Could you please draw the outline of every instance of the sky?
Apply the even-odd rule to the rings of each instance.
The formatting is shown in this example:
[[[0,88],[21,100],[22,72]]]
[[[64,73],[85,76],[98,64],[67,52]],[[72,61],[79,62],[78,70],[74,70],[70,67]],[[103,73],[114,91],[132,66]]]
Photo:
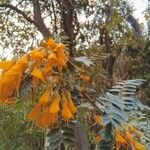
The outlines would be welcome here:
[[[133,4],[133,6],[135,10],[134,12],[134,16],[138,19],[139,19],[140,24],[141,23],[144,23],[146,26],[146,21],[145,21],[143,12],[145,11],[147,6],[148,0],[130,0]]]

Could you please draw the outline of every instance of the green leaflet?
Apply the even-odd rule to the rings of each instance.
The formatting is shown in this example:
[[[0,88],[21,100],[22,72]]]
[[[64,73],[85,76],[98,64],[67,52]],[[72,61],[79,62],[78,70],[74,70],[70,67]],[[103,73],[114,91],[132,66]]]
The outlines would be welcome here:
[[[55,128],[50,131],[47,135],[48,143],[49,143],[47,147],[48,150],[66,150],[69,145],[74,146],[75,142],[75,138],[74,131],[72,128],[64,127],[60,128]]]

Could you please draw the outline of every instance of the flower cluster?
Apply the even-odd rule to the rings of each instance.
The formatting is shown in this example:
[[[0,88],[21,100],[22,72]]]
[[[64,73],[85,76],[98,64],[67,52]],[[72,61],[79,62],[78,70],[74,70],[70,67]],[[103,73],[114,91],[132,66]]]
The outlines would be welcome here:
[[[58,119],[61,120],[58,118],[63,117],[64,122],[65,121],[67,121],[73,118],[73,116],[77,111],[77,109],[74,104],[70,94],[69,91],[66,91],[60,94],[56,93],[58,94],[53,95],[53,91],[52,93],[50,89],[47,89],[41,96],[37,104],[28,115],[28,119],[32,121],[35,121],[36,125],[40,127],[47,128],[51,126],[55,123],[57,123]]]
[[[28,62],[28,59],[26,57],[22,57],[17,61],[15,62],[14,60],[10,61],[8,61],[0,62],[0,69],[2,69],[0,76],[0,102],[3,103],[11,103],[12,101],[13,95],[15,90],[18,94],[19,90],[19,89],[22,79],[23,73]]]
[[[131,126],[126,126],[125,128],[125,132],[124,134],[117,129],[115,131],[115,140],[116,150],[120,150],[121,147],[125,149],[129,149],[132,148],[130,149],[142,150],[146,150],[144,145],[143,145],[139,143],[135,140],[135,137],[138,138],[141,136],[141,132],[138,131],[135,127]]]
[[[17,60],[5,61],[0,61],[0,69],[2,70],[0,76],[0,102],[4,103],[13,102],[13,98],[16,93],[19,97],[19,92],[21,85],[24,81],[26,76],[32,79],[32,87],[34,92],[40,85],[45,90],[41,96],[38,102],[29,114],[28,119],[36,122],[36,125],[42,127],[47,128],[57,122],[58,119],[61,115],[64,121],[72,119],[77,110],[74,104],[69,91],[64,87],[60,84],[64,83],[62,75],[62,70],[67,68],[68,54],[65,50],[65,45],[60,43],[60,44],[56,43],[53,39],[49,39],[43,42],[40,47],[37,48],[24,55]],[[32,95],[36,93],[31,93]],[[58,89],[57,91],[54,89]],[[35,96],[35,94],[34,99],[36,99]]]
[[[0,64],[0,70],[2,70],[0,74],[0,102],[6,102],[11,101],[15,92],[19,93],[19,90],[20,86],[24,79],[24,75],[27,76],[31,76],[32,78],[33,87],[37,88],[36,87],[40,82],[46,83],[48,79],[49,80],[50,77],[53,77],[53,70],[55,68],[59,70],[60,71],[65,67],[67,67],[68,55],[63,44],[57,44],[53,39],[49,39],[40,47],[35,49],[28,53],[24,55],[20,58],[16,60],[6,61],[1,61]],[[57,77],[54,74],[54,76],[56,79]]]

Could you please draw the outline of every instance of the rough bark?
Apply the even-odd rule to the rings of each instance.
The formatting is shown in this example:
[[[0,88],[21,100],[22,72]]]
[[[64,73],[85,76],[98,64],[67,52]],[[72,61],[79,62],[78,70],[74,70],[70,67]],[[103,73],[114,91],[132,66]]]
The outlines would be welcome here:
[[[33,5],[34,17],[35,24],[37,28],[42,34],[44,38],[47,38],[52,36],[52,35],[49,30],[46,26],[43,20],[41,12],[39,0],[32,0]]]
[[[68,37],[69,45],[70,56],[73,57],[74,53],[73,51],[74,43],[75,36],[74,31],[74,27],[73,23],[75,18],[75,6],[74,8],[75,4],[74,5],[75,1],[71,0],[70,1],[66,0],[64,0],[61,2],[58,0],[57,1],[57,2],[59,5],[60,10],[61,10],[62,26],[62,27],[64,31],[63,32],[65,33],[62,33]]]
[[[76,142],[76,150],[89,150],[89,146],[87,138],[85,131],[84,125],[80,123],[76,123],[74,128],[75,128]]]

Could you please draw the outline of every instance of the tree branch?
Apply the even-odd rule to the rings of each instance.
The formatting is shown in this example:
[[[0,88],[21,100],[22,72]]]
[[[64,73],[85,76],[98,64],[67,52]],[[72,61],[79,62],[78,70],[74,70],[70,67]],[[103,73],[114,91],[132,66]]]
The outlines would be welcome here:
[[[29,17],[28,17],[26,13],[25,13],[21,10],[16,7],[18,6],[14,6],[11,4],[5,4],[7,3],[3,4],[0,4],[1,9],[2,7],[4,8],[8,8],[15,11],[19,14],[20,14],[29,22],[35,25],[36,28],[40,31],[44,38],[48,38],[48,37],[52,36],[49,30],[46,26],[43,20],[41,13],[40,5],[39,0],[31,0],[33,4],[34,12],[34,19],[32,19]]]
[[[17,13],[22,15],[27,21],[35,25],[35,21],[29,17],[26,15],[28,14],[26,14],[21,10],[17,8],[17,7],[10,4],[5,4],[7,3],[4,4],[0,4],[0,7],[9,8],[12,10],[16,11]]]
[[[31,0],[33,5],[34,11],[33,9],[34,13],[34,20],[36,24],[37,29],[42,33],[43,37],[47,38],[51,36],[52,36],[52,35],[49,30],[46,26],[43,20],[41,12],[39,0]]]

